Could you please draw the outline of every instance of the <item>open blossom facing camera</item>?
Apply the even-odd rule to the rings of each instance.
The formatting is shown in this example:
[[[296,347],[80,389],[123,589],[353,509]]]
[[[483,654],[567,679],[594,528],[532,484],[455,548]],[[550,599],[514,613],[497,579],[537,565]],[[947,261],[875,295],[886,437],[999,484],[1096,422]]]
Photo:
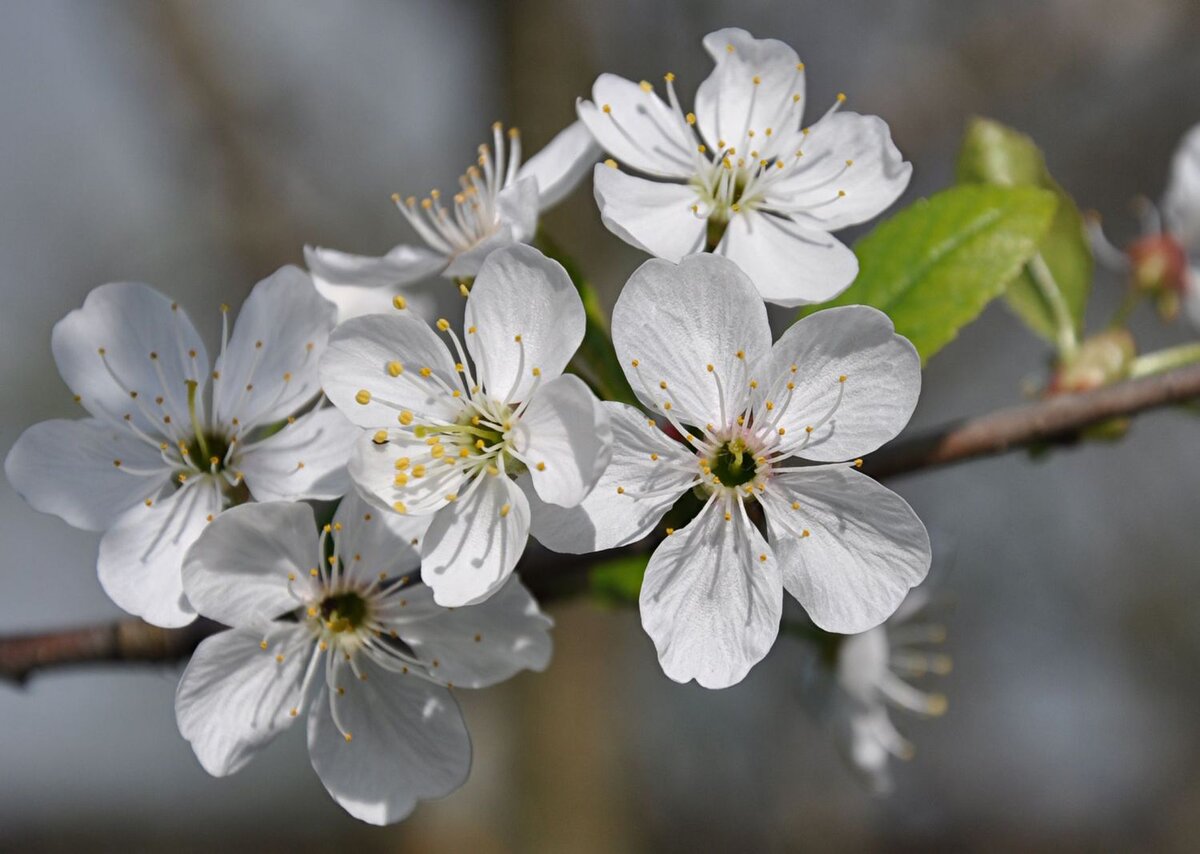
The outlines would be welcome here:
[[[680,265],[651,259],[632,275],[613,310],[613,340],[632,387],[664,427],[631,406],[607,402],[613,427],[613,460],[592,493],[575,509],[550,508],[533,520],[533,535],[550,548],[571,553],[616,547],[645,537],[680,496],[694,489],[704,500],[703,509],[686,527],[671,532],[649,561],[639,599],[643,625],[654,641],[665,673],[674,680],[721,688],[738,682],[771,647],[778,631],[784,588],[798,599],[818,625],[832,632],[860,632],[882,623],[929,570],[930,544],[924,526],[902,498],[854,469],[859,457],[894,437],[909,419],[920,391],[918,354],[882,313],[862,305],[826,310],[796,323],[772,346],[765,309],[750,280],[724,258],[703,254],[686,257]],[[764,514],[769,542],[752,518]]]
[[[183,308],[144,284],[120,283],[101,286],[53,328],[52,349],[60,374],[91,418],[46,421],[27,429],[10,451],[5,466],[8,479],[35,509],[57,515],[75,527],[103,532],[97,570],[105,591],[122,608],[160,626],[180,626],[196,616],[183,594],[180,569],[184,553],[210,520],[229,506],[251,500],[333,499],[349,488],[345,468],[355,430],[334,408],[317,409],[294,418],[318,396],[317,364],[334,323],[334,307],[318,295],[305,272],[286,266],[256,286],[243,307],[231,337],[225,312],[221,351],[211,371],[207,351]]]
[[[381,513],[352,494],[342,501],[331,525],[318,534],[311,507],[304,504],[276,502],[233,508],[208,527],[189,552],[183,574],[188,595],[200,613],[232,627],[201,642],[181,680],[176,697],[177,724],[207,771],[218,776],[234,773],[308,708],[307,740],[313,766],[331,796],[355,817],[374,824],[395,823],[409,814],[419,800],[445,796],[465,782],[472,758],[469,736],[451,687],[486,688],[525,669],[544,670],[550,658],[549,620],[517,579],[511,579],[486,604],[455,610],[440,608],[416,575],[419,563],[416,547],[426,521]]]
[[[893,617],[883,625],[860,634],[847,636],[838,643],[835,667],[836,692],[833,709],[835,734],[847,758],[875,791],[882,793],[890,791],[892,783],[889,767],[890,758],[910,759],[915,749],[896,729],[889,715],[889,705],[920,715],[935,716],[945,713],[947,703],[945,695],[923,691],[906,681],[929,675],[944,675],[952,669],[949,655],[924,651],[924,646],[943,641],[945,633],[944,627],[916,619],[928,599],[920,591],[913,591]]]
[[[706,249],[734,260],[751,278],[765,301],[790,306],[829,301],[852,283],[859,269],[854,253],[828,233],[870,219],[888,207],[906,188],[912,169],[892,143],[887,125],[879,118],[839,110],[844,95],[811,127],[801,129],[805,103],[805,69],[792,48],[776,40],[760,40],[741,29],[724,29],[705,36],[704,45],[717,65],[697,91],[694,112],[685,113],[675,92],[674,75],[666,74],[667,103],[644,80],[639,85],[608,73],[600,76],[593,87],[593,101],[580,100],[577,113],[600,144],[622,165],[660,181],[624,174],[615,161],[594,168],[595,194],[604,224],[621,239],[655,256],[676,262],[686,255]]]
[[[522,163],[520,133],[513,127],[506,134],[499,123],[493,124],[493,146],[480,145],[478,159],[459,180],[460,188],[448,199],[435,189],[425,198],[393,196],[393,201],[427,246],[400,245],[378,259],[307,246],[306,259],[320,293],[337,303],[341,319],[390,310],[392,298],[401,293],[417,302],[432,298],[427,294],[406,287],[438,274],[453,279],[468,279],[477,275],[485,257],[496,248],[533,238],[540,214],[559,202],[575,187],[600,154],[587,129],[577,121],[558,134],[542,151]]]
[[[502,586],[524,551],[531,522],[552,506],[575,506],[589,493],[607,464],[612,448],[607,411],[579,378],[562,373],[584,336],[585,320],[582,302],[562,267],[527,245],[494,251],[483,265],[467,299],[465,347],[445,319],[436,324],[453,346],[452,351],[426,323],[404,312],[353,319],[337,328],[321,365],[322,383],[331,400],[367,432],[360,437],[350,464],[351,476],[363,491],[400,514],[434,516],[422,544],[423,577],[440,605],[459,606],[481,601]]]

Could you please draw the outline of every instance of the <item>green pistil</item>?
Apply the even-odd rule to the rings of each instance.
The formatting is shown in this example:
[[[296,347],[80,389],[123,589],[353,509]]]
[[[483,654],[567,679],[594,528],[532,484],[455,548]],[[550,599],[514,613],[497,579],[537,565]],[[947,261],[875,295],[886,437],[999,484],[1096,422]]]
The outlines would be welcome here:
[[[722,485],[730,487],[740,486],[754,479],[757,469],[756,461],[741,439],[736,439],[723,444],[710,463],[712,474],[717,477]]]
[[[206,438],[199,422],[196,405],[196,399],[198,384],[195,380],[186,380],[188,391],[187,397],[189,413],[198,448],[202,459],[208,460],[210,456]]]

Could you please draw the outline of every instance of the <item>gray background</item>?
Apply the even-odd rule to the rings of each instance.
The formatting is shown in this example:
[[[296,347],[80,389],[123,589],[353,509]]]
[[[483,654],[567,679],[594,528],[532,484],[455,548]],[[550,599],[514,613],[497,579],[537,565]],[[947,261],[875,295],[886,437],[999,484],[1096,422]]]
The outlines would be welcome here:
[[[842,766],[827,733],[802,711],[803,650],[786,640],[740,686],[716,694],[665,680],[634,614],[578,603],[556,609],[556,659],[550,671],[463,698],[476,747],[475,773],[462,791],[386,831],[355,823],[324,795],[295,732],[231,780],[209,779],[175,730],[171,706],[176,670],[93,670],[37,677],[24,692],[0,686],[0,848],[316,849],[530,851],[863,849],[929,846],[1194,850],[1200,837],[1200,739],[1196,733],[1200,625],[1198,421],[1179,412],[1144,417],[1121,445],[1080,447],[1036,463],[1017,455],[894,482],[927,521],[944,555],[939,593],[956,671],[939,686],[951,696],[950,713],[935,722],[899,721],[918,746],[917,759],[897,769],[898,793],[885,801],[868,795]],[[532,150],[571,118],[573,101],[603,69],[647,80],[673,70],[686,100],[709,69],[700,36],[733,23],[792,43],[808,66],[810,100],[819,106],[846,90],[851,108],[884,116],[916,172],[906,201],[947,185],[965,118],[985,113],[1031,132],[1047,150],[1051,171],[1086,206],[1103,210],[1118,240],[1136,231],[1127,203],[1135,193],[1160,194],[1173,144],[1200,115],[1200,9],[1190,0],[1111,0],[839,2],[515,0],[511,2],[116,2],[0,1],[0,352],[3,362],[0,450],[33,421],[76,413],[49,355],[49,327],[97,284],[116,279],[146,280],[180,299],[207,335],[216,333],[219,302],[237,303],[257,279],[300,256],[305,241],[379,254],[406,233],[387,195],[450,185],[496,118],[520,125]],[[92,572],[97,538],[27,509],[6,484],[0,487],[0,632],[69,625],[115,617]],[[929,365],[915,428],[1013,403],[1045,372],[1046,351],[997,305]],[[603,231],[586,188],[548,218],[548,230],[576,251],[610,302],[641,256]],[[1185,339],[1141,314],[1136,328],[1144,348]],[[1093,327],[1119,299],[1120,282],[1101,275]]]

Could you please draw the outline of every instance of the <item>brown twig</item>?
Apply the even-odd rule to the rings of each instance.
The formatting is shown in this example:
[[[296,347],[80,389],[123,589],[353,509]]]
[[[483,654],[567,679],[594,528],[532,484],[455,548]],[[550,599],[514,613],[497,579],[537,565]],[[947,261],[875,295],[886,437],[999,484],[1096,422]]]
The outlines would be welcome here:
[[[1147,410],[1200,398],[1200,364],[1152,377],[1124,382],[1087,393],[1058,397],[1023,406],[1005,409],[934,430],[927,435],[901,440],[872,456],[865,468],[870,475],[882,479],[997,454],[1037,444],[1071,441],[1086,427],[1117,417],[1128,417]],[[185,659],[201,640],[222,627],[205,619],[183,629],[159,629],[132,618],[118,622],[86,628],[0,638],[0,679],[22,684],[34,671],[85,664],[127,662],[165,663]],[[575,594],[586,586],[588,569],[612,555],[557,556],[539,548],[528,553],[521,566],[521,577],[542,602]]]

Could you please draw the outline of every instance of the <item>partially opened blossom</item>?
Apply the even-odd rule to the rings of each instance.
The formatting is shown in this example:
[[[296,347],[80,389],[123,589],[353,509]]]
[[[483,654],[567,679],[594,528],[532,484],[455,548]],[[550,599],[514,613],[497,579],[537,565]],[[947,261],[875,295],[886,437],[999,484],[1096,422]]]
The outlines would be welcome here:
[[[928,571],[931,547],[924,526],[902,498],[854,469],[862,456],[894,437],[909,419],[919,394],[920,368],[916,351],[880,311],[859,305],[823,311],[796,323],[772,346],[765,308],[751,282],[734,264],[716,255],[687,256],[679,265],[660,260],[646,261],[627,282],[612,315],[613,340],[629,381],[653,419],[631,406],[607,402],[613,427],[613,460],[594,490],[576,509],[534,506],[533,534],[546,546],[568,553],[617,547],[645,537],[680,496],[695,489],[704,507],[686,527],[671,532],[650,558],[640,595],[642,624],[655,642],[663,669],[674,680],[721,688],[738,682],[771,647],[778,631],[784,589],[796,597],[819,626],[833,632],[861,632],[884,621]],[[766,537],[754,519],[765,515]]]
[[[578,377],[562,373],[583,338],[585,323],[582,302],[562,267],[530,246],[513,246],[495,251],[484,263],[467,299],[465,347],[446,320],[436,322],[450,347],[426,323],[404,311],[357,318],[340,325],[321,364],[322,384],[333,403],[366,432],[360,437],[350,464],[351,477],[366,494],[397,513],[434,517],[422,545],[423,576],[440,605],[457,606],[482,601],[506,583],[526,545],[531,517],[540,505],[574,506],[584,499],[607,465],[612,445],[607,411]]]
[[[219,777],[236,772],[307,709],[307,740],[313,766],[330,795],[353,816],[376,825],[400,821],[422,800],[446,795],[465,782],[471,763],[471,743],[451,687],[486,688],[525,669],[544,670],[550,658],[549,620],[515,578],[485,604],[458,610],[440,608],[419,579],[417,545],[427,522],[380,512],[352,494],[342,501],[332,523],[318,533],[312,510],[307,504],[275,502],[233,508],[209,526],[189,551],[183,575],[188,596],[202,614],[232,627],[200,643],[175,694],[178,726],[206,770]]]
[[[914,591],[886,623],[866,632],[845,637],[838,643],[834,668],[835,686],[832,709],[834,733],[842,750],[855,769],[876,792],[889,792],[892,784],[889,766],[891,758],[910,759],[915,749],[900,733],[891,721],[889,706],[924,716],[936,716],[945,713],[947,702],[944,695],[922,690],[909,682],[930,675],[944,675],[950,671],[952,661],[946,654],[927,651],[928,645],[942,642],[945,634],[944,627],[917,618],[928,598],[920,591]]]
[[[805,69],[793,49],[778,40],[756,39],[740,28],[711,32],[703,41],[716,66],[697,91],[694,112],[685,112],[676,93],[673,74],[666,74],[667,102],[658,96],[649,82],[636,83],[603,73],[594,84],[591,101],[579,101],[577,112],[602,147],[616,159],[594,168],[594,189],[603,222],[616,236],[654,256],[673,261],[703,249],[729,257],[749,275],[765,301],[788,306],[824,302],[840,294],[855,278],[858,267],[854,253],[829,233],[869,219],[886,209],[906,188],[912,171],[892,142],[887,125],[879,118],[840,110],[844,95],[811,127],[801,127],[805,108]],[[646,177],[628,174],[618,167],[626,167]]]
[[[225,306],[220,354],[211,369],[206,348],[183,308],[144,284],[119,283],[100,286],[53,328],[52,349],[60,373],[90,418],[46,421],[29,428],[15,443],[4,464],[8,479],[35,509],[57,515],[75,527],[102,532],[97,569],[104,590],[122,608],[160,626],[180,626],[196,615],[183,593],[180,570],[184,553],[208,522],[228,506],[254,500],[333,499],[350,486],[345,468],[355,430],[334,408],[310,409],[320,392],[316,366],[334,323],[335,308],[317,293],[306,273],[287,266],[254,287],[231,334]]]
[[[459,188],[446,198],[436,189],[424,197],[394,195],[392,200],[426,245],[400,244],[382,257],[366,257],[318,247],[306,247],[305,258],[320,292],[338,305],[341,321],[363,314],[387,312],[396,294],[406,296],[420,313],[437,304],[437,294],[428,289],[410,287],[437,275],[460,280],[476,277],[486,256],[496,248],[533,239],[540,214],[557,204],[575,187],[599,156],[599,150],[582,124],[577,121],[558,134],[547,146],[523,163],[519,130],[493,124],[493,145],[480,145],[477,162],[459,180]]]
[[[1200,125],[1196,125],[1184,136],[1173,156],[1167,186],[1160,209],[1147,200],[1142,200],[1142,233],[1122,250],[1112,246],[1104,236],[1098,221],[1090,223],[1093,245],[1099,260],[1111,268],[1129,274],[1133,288],[1153,296],[1162,316],[1170,321],[1177,316],[1181,307],[1194,327],[1200,331]]]

